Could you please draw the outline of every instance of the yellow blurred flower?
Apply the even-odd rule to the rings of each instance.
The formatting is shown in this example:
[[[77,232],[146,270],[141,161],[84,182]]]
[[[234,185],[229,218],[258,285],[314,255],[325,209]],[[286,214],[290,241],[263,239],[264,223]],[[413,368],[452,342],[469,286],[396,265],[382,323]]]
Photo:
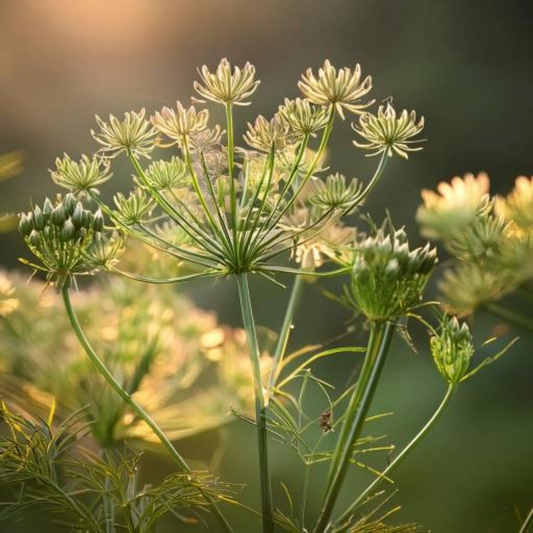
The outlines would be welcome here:
[[[506,219],[511,220],[520,227],[525,229],[529,229],[533,228],[533,177],[529,178],[525,176],[520,176],[516,179],[514,189],[504,198],[500,196],[496,197],[495,207],[495,211]]]
[[[481,173],[476,176],[467,173],[464,177],[453,177],[450,183],[442,182],[437,186],[437,192],[426,190],[422,191],[423,204],[418,208],[416,218],[421,227],[421,232],[424,237],[431,239],[440,239],[444,240],[463,230],[464,226],[473,222],[479,213],[488,208],[490,200],[489,195],[490,184],[488,174]]]

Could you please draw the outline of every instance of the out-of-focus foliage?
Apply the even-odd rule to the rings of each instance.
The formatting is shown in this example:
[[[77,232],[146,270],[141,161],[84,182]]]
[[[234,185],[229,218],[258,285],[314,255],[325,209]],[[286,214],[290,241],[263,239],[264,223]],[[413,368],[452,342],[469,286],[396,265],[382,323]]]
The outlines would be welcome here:
[[[9,486],[17,497],[12,501],[3,501],[0,513],[0,520],[25,517],[36,510],[46,509],[54,515],[59,526],[67,526],[71,532],[96,533],[124,530],[130,533],[151,533],[156,522],[168,512],[191,524],[198,521],[188,513],[200,511],[205,508],[205,501],[198,491],[199,484],[215,498],[229,497],[228,487],[218,483],[204,472],[195,472],[195,476],[179,473],[168,474],[163,481],[154,486],[141,484],[137,465],[141,456],[104,453],[100,457],[89,450],[84,436],[89,430],[82,411],[75,412],[62,422],[56,423],[54,419],[54,406],[44,420],[18,416],[3,403],[0,412],[0,419],[8,430],[0,436],[0,484]],[[178,514],[183,510],[188,514],[185,518]]]
[[[173,439],[189,436],[222,425],[230,420],[230,407],[239,412],[248,413],[251,406],[251,387],[248,376],[249,368],[243,331],[219,325],[214,314],[198,309],[185,297],[166,287],[144,286],[135,282],[113,277],[76,294],[74,300],[88,336],[122,385],[155,419]],[[59,295],[36,280],[28,282],[25,276],[4,273],[0,277],[0,308],[2,312],[0,323],[0,394],[30,411],[27,402],[47,410],[51,396],[58,399],[58,412],[63,413],[85,407],[85,412],[91,421],[91,431],[102,446],[122,440],[152,442],[155,438],[147,427],[130,413],[113,391],[107,388],[92,367],[71,331]]]
[[[14,177],[20,174],[23,168],[23,155],[21,151],[16,151],[0,155],[0,182]],[[0,213],[0,233],[11,231],[16,227],[17,219],[15,215],[11,213]]]

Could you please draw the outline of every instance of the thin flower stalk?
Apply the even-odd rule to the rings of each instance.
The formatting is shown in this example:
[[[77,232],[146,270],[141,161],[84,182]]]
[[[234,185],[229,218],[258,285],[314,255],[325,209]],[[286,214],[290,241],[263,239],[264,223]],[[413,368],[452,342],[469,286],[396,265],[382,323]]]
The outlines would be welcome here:
[[[336,521],[332,533],[342,533],[349,530],[351,519],[356,510],[365,500],[369,496],[378,489],[382,482],[389,478],[391,473],[399,466],[433,428],[444,412],[450,401],[457,387],[456,384],[450,383],[442,400],[437,408],[431,417],[421,429],[379,476],[361,492],[357,498],[341,516]]]
[[[132,410],[136,415],[146,423],[158,438],[171,457],[182,471],[190,475],[193,475],[192,469],[175,448],[154,420],[150,416],[131,396],[117,381],[93,349],[83,331],[77,317],[70,298],[70,290],[67,285],[63,285],[61,292],[66,312],[72,327],[79,341],[93,364],[97,370],[111,387]],[[226,520],[213,498],[199,486],[199,490],[205,499],[222,529],[227,533],[232,533],[232,528]]]
[[[377,386],[390,345],[395,326],[390,322],[372,322],[371,327],[371,332],[364,364],[356,387],[350,401],[336,449],[331,463],[325,495],[318,520],[313,533],[324,533],[330,527],[331,517],[350,463],[354,445],[360,435]]]
[[[290,334],[293,327],[294,315],[299,305],[302,295],[305,281],[303,275],[297,275],[294,281],[293,285],[287,306],[282,326],[279,335],[273,357],[272,362],[267,391],[267,400],[270,399],[278,377],[279,367],[285,354],[289,339]]]

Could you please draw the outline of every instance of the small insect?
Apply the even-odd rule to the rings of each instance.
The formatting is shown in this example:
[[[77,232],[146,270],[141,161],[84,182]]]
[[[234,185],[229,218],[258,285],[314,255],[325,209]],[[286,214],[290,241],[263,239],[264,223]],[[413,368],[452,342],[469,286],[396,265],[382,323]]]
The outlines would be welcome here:
[[[327,433],[331,431],[333,431],[333,427],[331,423],[332,419],[332,412],[329,408],[323,412],[320,417],[320,423],[319,423],[321,430],[322,428],[323,433]]]

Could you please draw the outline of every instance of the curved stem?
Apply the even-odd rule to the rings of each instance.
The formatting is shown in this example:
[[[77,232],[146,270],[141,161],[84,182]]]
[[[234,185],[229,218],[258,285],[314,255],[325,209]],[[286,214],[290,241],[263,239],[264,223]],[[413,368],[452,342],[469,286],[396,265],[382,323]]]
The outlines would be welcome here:
[[[135,274],[133,273],[123,271],[115,267],[111,267],[110,272],[139,282],[151,284],[170,284],[183,282],[192,280],[197,278],[217,276],[223,274],[223,272],[212,269],[206,270],[202,272],[171,278],[153,278]]]
[[[362,431],[366,417],[374,395],[389,348],[395,326],[391,323],[373,322],[371,326],[371,333],[361,374],[349,404],[337,446],[333,457],[325,496],[321,511],[313,533],[324,533],[330,525],[331,516],[350,463],[354,446]]]
[[[519,531],[519,533],[527,533],[529,528],[529,526],[533,524],[533,508],[532,508],[529,513],[521,527]]]
[[[236,275],[244,327],[246,332],[253,375],[258,445],[261,483],[263,533],[273,533],[274,525],[271,483],[269,465],[267,439],[267,424],[266,409],[262,381],[260,358],[260,351],[257,339],[256,330],[249,290],[247,273]]]
[[[272,363],[267,391],[267,399],[269,399],[276,382],[278,375],[278,368],[285,353],[293,323],[293,319],[295,311],[299,304],[302,294],[304,285],[304,278],[297,275],[294,281],[281,330],[278,339],[273,358]]]
[[[163,446],[181,470],[192,476],[192,471],[187,463],[175,448],[158,425],[150,416],[122,387],[107,368],[103,362],[98,356],[90,344],[83,331],[73,308],[68,287],[64,285],[61,292],[65,308],[73,330],[89,358],[98,371],[116,393],[131,409],[135,414],[146,423],[158,438]],[[232,529],[224,517],[211,495],[198,484],[198,489],[210,507],[223,531],[227,533],[232,533]]]
[[[407,456],[422,440],[432,428],[441,416],[452,397],[456,389],[456,384],[449,384],[444,397],[432,416],[415,436],[403,449],[400,453],[376,479],[368,486],[339,518],[336,523],[341,525],[333,529],[334,532],[339,532],[348,527],[348,523],[343,524],[343,522],[348,521],[352,514],[368,495],[377,489],[377,488],[389,475],[393,471],[400,465]]]

